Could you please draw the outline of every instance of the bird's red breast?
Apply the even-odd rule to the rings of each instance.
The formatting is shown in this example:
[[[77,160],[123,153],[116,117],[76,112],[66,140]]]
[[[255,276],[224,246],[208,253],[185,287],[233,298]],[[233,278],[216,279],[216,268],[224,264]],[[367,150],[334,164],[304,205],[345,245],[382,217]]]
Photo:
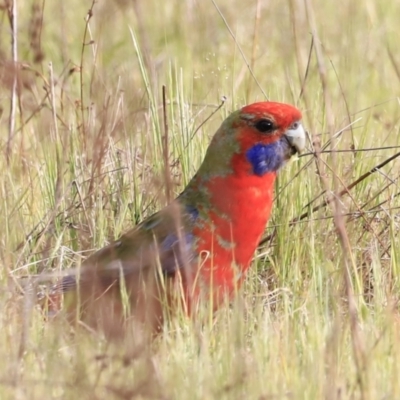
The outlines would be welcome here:
[[[208,219],[213,222],[206,227],[195,227],[193,233],[198,239],[196,250],[199,253],[209,254],[208,258],[203,260],[200,271],[202,277],[208,284],[228,292],[232,292],[240,281],[249,266],[255,250],[269,218],[272,206],[273,189],[275,173],[273,172],[262,177],[250,176],[252,177],[235,176],[235,175],[212,179],[206,186],[209,191],[211,199],[214,205],[214,210],[208,211]]]

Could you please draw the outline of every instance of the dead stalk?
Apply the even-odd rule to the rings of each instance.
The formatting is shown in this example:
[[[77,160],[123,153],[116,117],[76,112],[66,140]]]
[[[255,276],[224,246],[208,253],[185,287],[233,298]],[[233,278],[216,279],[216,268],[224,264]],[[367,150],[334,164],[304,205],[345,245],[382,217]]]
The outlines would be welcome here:
[[[350,265],[353,263],[351,250],[344,219],[342,215],[342,204],[339,197],[335,195],[339,190],[339,180],[337,175],[333,172],[333,187],[334,193],[332,205],[334,216],[334,222],[340,244],[342,249],[343,275],[348,305],[350,328],[355,365],[357,370],[357,381],[362,399],[368,399],[368,391],[366,387],[367,381],[367,375],[365,359],[365,349],[358,323],[358,312],[353,289],[350,269]],[[323,93],[327,126],[329,132],[331,136],[331,145],[334,150],[336,139],[334,136],[334,117],[331,100],[330,90],[328,85],[326,68],[321,43],[319,39],[314,16],[314,11],[310,0],[305,0],[307,14],[314,41],[314,47],[317,60],[319,74]],[[337,153],[331,152],[331,159],[332,169],[336,171],[337,161]],[[323,180],[325,188],[328,192],[329,188],[325,179]]]
[[[6,155],[7,159],[7,163],[9,166],[10,160],[12,140],[14,135],[15,127],[16,112],[17,102],[17,81],[18,77],[17,72],[18,54],[17,31],[18,23],[17,16],[17,0],[12,0],[9,4],[8,10],[8,14],[11,30],[11,45],[12,49],[13,71],[13,82],[11,92],[11,99],[9,119],[9,128],[7,146]]]
[[[261,0],[257,0],[255,16],[254,25],[253,37],[252,46],[252,53],[250,62],[250,66],[251,70],[254,70],[256,57],[257,56],[258,42],[259,31],[261,14],[261,4],[262,4]],[[246,96],[248,100],[250,98],[253,80],[250,78],[247,87],[247,91]]]
[[[84,92],[83,88],[84,82],[83,82],[84,54],[87,44],[91,44],[91,42],[87,43],[86,44],[86,40],[88,33],[90,19],[92,18],[93,14],[93,10],[96,0],[92,0],[92,3],[89,9],[85,18],[85,27],[82,42],[79,73],[80,73],[80,102],[81,120],[82,118],[81,124],[83,137],[86,142],[86,137],[85,132],[86,128],[85,123],[85,116],[84,109],[85,111],[84,102]]]
[[[170,204],[172,192],[171,187],[171,180],[169,160],[169,147],[168,149],[169,144],[168,125],[167,111],[166,88],[165,84],[162,87],[163,117],[164,129],[163,145],[164,167],[165,180],[166,190],[166,194],[167,204]]]

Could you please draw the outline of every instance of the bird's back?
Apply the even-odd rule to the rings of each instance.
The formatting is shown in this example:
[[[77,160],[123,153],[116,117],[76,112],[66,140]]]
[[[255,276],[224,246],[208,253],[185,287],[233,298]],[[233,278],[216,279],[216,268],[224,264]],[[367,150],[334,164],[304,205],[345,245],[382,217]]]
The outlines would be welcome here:
[[[99,328],[113,335],[118,333],[124,323],[133,318],[153,331],[161,328],[165,314],[169,312],[171,302],[181,300],[183,308],[187,297],[183,291],[187,281],[191,279],[196,261],[193,252],[193,225],[196,215],[192,209],[184,206],[177,200],[167,207],[147,219],[117,240],[98,251],[84,261],[79,269],[72,274],[65,277],[58,285],[58,290],[64,292],[64,303],[69,319],[75,321],[82,321],[92,327]]]

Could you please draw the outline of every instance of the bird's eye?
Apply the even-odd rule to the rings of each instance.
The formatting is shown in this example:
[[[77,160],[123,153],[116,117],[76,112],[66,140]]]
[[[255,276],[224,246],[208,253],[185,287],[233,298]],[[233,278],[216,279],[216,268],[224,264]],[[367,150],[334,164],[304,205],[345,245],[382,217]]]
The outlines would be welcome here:
[[[273,131],[275,129],[275,125],[274,124],[271,120],[266,119],[262,119],[258,121],[257,121],[254,126],[260,132],[265,133]]]

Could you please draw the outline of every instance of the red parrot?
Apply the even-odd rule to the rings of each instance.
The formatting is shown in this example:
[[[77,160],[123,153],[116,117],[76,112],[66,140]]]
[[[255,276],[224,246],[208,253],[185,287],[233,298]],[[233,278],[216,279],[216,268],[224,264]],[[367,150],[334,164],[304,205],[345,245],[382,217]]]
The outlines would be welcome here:
[[[213,302],[211,308],[216,309],[224,299],[229,299],[239,286],[248,268],[270,215],[273,202],[273,189],[277,172],[291,156],[305,148],[306,136],[301,120],[301,112],[293,106],[275,102],[257,102],[232,113],[222,124],[212,139],[200,168],[184,190],[171,204],[148,218],[117,240],[93,254],[79,268],[63,278],[56,286],[56,291],[64,293],[64,304],[69,316],[93,327],[108,330],[120,329],[126,321],[132,319],[149,326],[152,331],[160,329],[164,316],[175,307],[177,297],[190,315],[194,314],[201,299]]]

